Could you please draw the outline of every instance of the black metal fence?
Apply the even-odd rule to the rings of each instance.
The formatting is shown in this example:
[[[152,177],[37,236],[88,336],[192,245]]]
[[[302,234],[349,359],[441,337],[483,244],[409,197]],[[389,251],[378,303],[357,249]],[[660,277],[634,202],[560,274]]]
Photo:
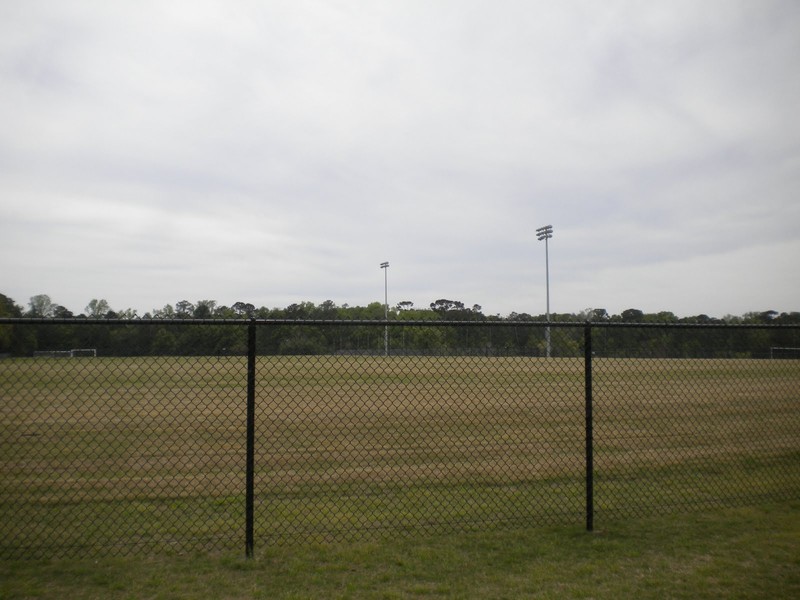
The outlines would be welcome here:
[[[244,547],[249,556],[258,545],[335,541],[410,532],[431,533],[497,527],[605,522],[646,514],[687,511],[800,497],[800,334],[800,327],[478,322],[103,321],[0,319],[0,332],[11,351],[0,363],[0,556],[5,558],[224,550]]]

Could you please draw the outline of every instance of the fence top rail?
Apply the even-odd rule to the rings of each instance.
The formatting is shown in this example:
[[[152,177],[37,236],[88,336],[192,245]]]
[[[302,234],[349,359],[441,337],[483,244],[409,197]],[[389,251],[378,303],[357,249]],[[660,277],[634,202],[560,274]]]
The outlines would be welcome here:
[[[167,325],[186,326],[190,325],[263,326],[351,326],[428,327],[540,327],[563,328],[640,328],[673,329],[777,329],[800,330],[800,324],[683,323],[661,322],[635,323],[631,322],[597,321],[514,321],[485,319],[468,321],[458,320],[439,320],[365,319],[355,320],[321,319],[198,319],[191,318],[179,319],[151,319],[135,318],[131,319],[65,318],[0,317],[0,325],[89,325],[112,326]]]

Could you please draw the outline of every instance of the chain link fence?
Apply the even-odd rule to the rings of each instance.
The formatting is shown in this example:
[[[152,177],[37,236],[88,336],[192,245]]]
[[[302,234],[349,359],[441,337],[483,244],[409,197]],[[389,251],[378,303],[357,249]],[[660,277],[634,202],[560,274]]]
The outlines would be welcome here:
[[[651,330],[633,326],[626,331],[632,342],[629,354],[593,359],[595,517],[600,520],[791,499],[800,495],[800,354],[787,353],[785,359],[768,358],[769,329],[719,328]],[[623,332],[611,327],[593,331],[594,348],[601,347]],[[797,329],[771,332],[797,346]]]
[[[0,319],[16,350],[0,361],[0,556],[7,558],[238,550],[283,543],[321,543],[403,533],[433,533],[492,528],[606,522],[638,516],[798,498],[800,494],[800,355],[771,350],[800,348],[800,327],[697,327],[556,323],[494,323],[239,321],[49,321]]]
[[[242,497],[244,491],[246,363],[243,357],[139,357],[131,358],[28,358],[0,360],[2,422],[0,503],[4,515],[0,551],[5,556],[79,555],[101,551],[111,554],[168,549],[190,551],[229,546],[242,537],[245,518]]]

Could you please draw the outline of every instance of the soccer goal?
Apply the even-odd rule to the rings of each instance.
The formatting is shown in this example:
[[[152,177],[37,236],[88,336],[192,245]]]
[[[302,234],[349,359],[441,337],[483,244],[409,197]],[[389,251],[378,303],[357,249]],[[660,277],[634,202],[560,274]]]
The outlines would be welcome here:
[[[770,358],[781,359],[800,359],[800,347],[770,347]]]
[[[36,358],[68,358],[72,356],[71,351],[67,350],[63,351],[57,351],[50,350],[46,351],[34,351],[33,356]]]
[[[97,355],[96,349],[92,348],[88,349],[55,350],[39,351],[34,351],[33,355],[34,357],[49,358],[63,358],[86,357],[96,357]]]

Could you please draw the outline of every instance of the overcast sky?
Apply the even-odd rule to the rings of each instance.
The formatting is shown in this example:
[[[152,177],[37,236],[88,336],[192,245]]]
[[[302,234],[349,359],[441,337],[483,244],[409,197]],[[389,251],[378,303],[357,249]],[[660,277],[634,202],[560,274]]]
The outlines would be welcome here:
[[[0,1],[0,292],[26,307],[31,296],[42,293],[78,314],[92,298],[105,298],[113,309],[135,308],[140,314],[185,299],[279,307],[303,301],[358,305],[384,300],[384,273],[378,264],[388,260],[389,302],[411,301],[419,308],[443,297],[481,306],[486,314],[545,313],[545,245],[536,241],[535,228],[552,223],[554,234],[549,246],[552,312],[577,312],[589,308],[719,316],[765,310],[800,311],[800,3],[795,0],[543,1],[466,0],[60,1]]]

